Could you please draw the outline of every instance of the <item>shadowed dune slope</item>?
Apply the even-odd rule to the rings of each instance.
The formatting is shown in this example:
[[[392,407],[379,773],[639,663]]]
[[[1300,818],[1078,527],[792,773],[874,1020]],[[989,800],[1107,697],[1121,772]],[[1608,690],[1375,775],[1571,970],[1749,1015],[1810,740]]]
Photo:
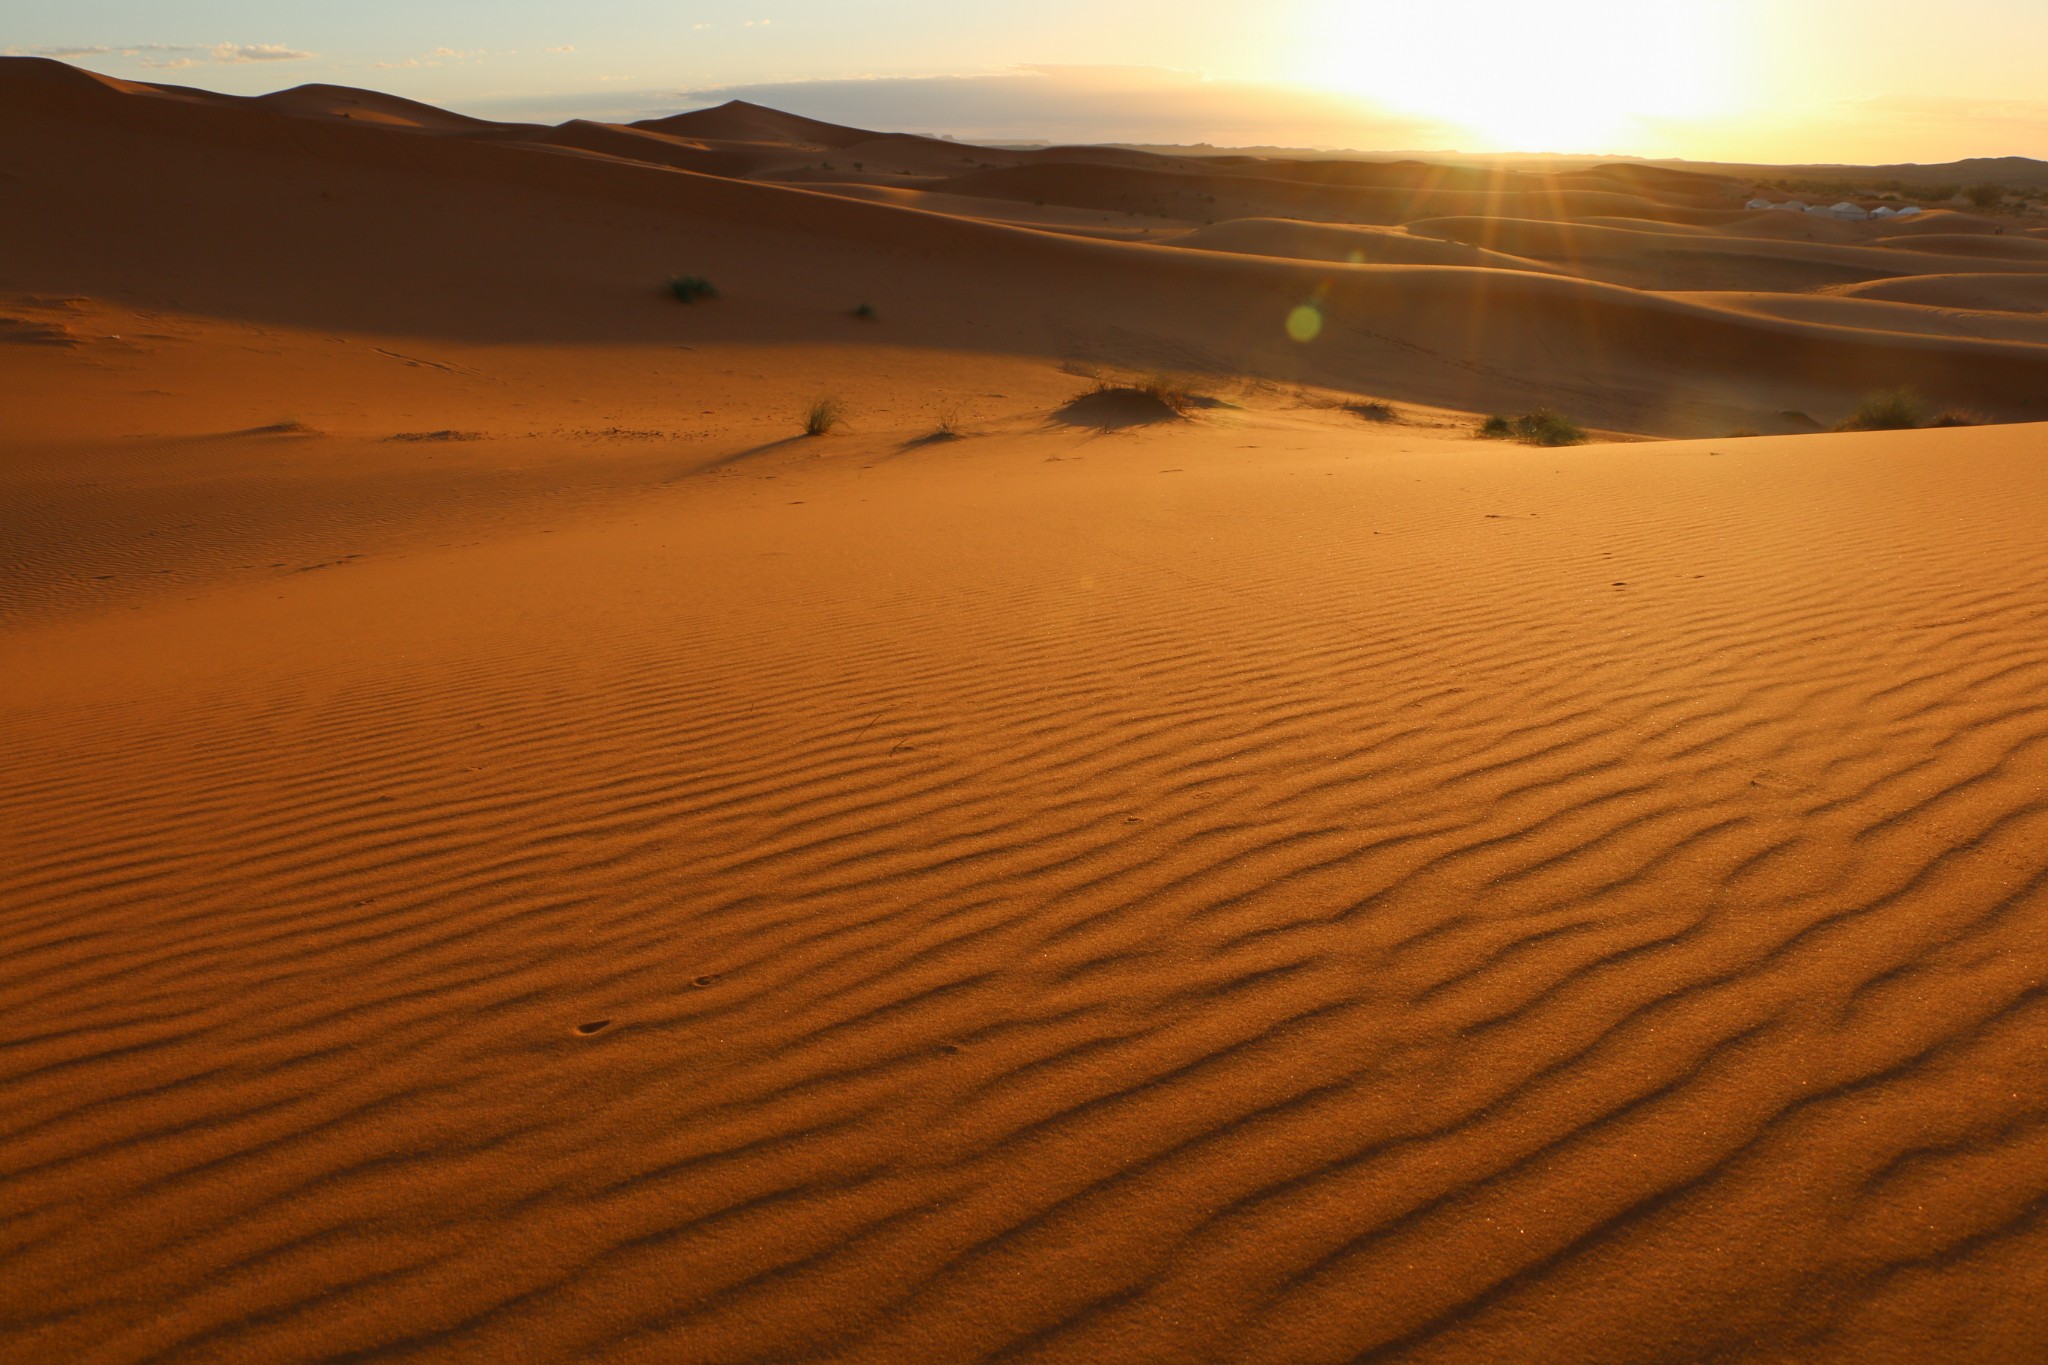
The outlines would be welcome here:
[[[658,134],[705,140],[789,146],[840,147],[875,139],[876,134],[735,100],[719,106],[637,123],[633,127]]]
[[[478,133],[504,126],[395,96],[353,88],[321,84],[309,84],[254,98],[250,103],[296,116],[372,122],[399,128],[445,133]]]
[[[1458,242],[1393,230],[1310,223],[1296,220],[1247,218],[1235,219],[1166,239],[1172,246],[1338,263],[1413,264],[1549,271],[1542,263]]]
[[[1134,208],[1198,222],[1222,216],[1272,216],[1388,225],[1419,217],[1474,213],[1560,217],[1599,213],[1654,215],[1683,213],[1649,198],[1624,193],[1551,188],[1502,190],[1307,183],[1242,175],[1199,174],[1072,163],[983,169],[952,177],[941,187],[948,192],[1113,210]]]
[[[2008,287],[2002,286],[1997,294],[2006,311],[1963,311],[1957,307],[1925,307],[1912,302],[1885,299],[1868,293],[1839,292],[1826,295],[1750,294],[1719,291],[1699,295],[1700,300],[1717,306],[1782,318],[1861,330],[1879,335],[1916,333],[1943,336],[1991,338],[2036,345],[2048,345],[2048,317],[2010,310],[2014,300]],[[2043,280],[2044,291],[2048,291],[2048,279]]]
[[[2048,274],[2022,278],[2009,274],[1984,274],[1962,273],[1907,277],[1873,281],[1832,291],[1847,296],[1893,300],[1940,309],[1965,309],[2033,313],[2048,312]]]
[[[800,460],[517,534],[10,633],[0,687],[0,1006],[14,1023],[0,1060],[0,1354],[18,1360],[567,1359],[743,1361],[2023,1361],[2048,1348],[2048,556],[2040,427],[1532,453],[1188,428],[1109,441],[1042,435],[878,463]]]
[[[1472,268],[1319,264],[1092,240],[597,156],[566,156],[501,142],[283,114],[250,101],[193,102],[125,91],[55,64],[15,58],[0,66],[0,153],[49,210],[18,226],[16,250],[0,263],[0,288],[114,298],[134,306],[372,332],[448,336],[481,342],[790,343],[842,340],[845,311],[865,300],[889,310],[890,342],[1318,383],[1468,410],[1553,400],[1610,429],[1665,434],[1727,428],[1730,414],[1845,410],[1869,387],[1908,382],[2007,420],[2048,415],[2048,351],[2009,341],[1864,334],[1779,320],[1574,278]],[[678,311],[662,283],[679,272],[714,276],[725,296],[717,307]],[[1494,223],[1477,236],[1567,231],[1565,242],[1668,239],[1607,229]],[[1329,320],[1313,346],[1290,342],[1283,325],[1291,310],[1313,298]],[[1862,248],[1866,256],[1938,270],[1945,258]],[[1873,266],[1812,263],[1832,283],[1870,277]],[[1791,244],[1728,242],[1715,249],[1788,253]]]
[[[2048,263],[2048,241],[2023,236],[1943,235],[1937,234],[1903,238],[1886,244],[1896,249],[1930,253],[1959,258],[1980,257],[2031,263]]]
[[[1796,292],[1912,273],[1948,273],[1978,269],[1986,257],[2012,260],[2016,273],[2048,272],[2048,257],[2037,259],[2032,240],[1957,236],[1904,239],[1896,245],[1720,236],[1585,223],[1468,216],[1422,220],[1408,225],[1411,232],[1567,266],[1575,274],[1633,288],[1664,290],[1743,288]],[[2021,250],[1977,249],[1977,244],[2013,241]]]

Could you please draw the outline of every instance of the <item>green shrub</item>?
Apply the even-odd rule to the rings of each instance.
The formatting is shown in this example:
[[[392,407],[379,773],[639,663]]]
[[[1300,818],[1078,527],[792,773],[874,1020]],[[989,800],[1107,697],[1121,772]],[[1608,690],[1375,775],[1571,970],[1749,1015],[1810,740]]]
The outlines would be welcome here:
[[[838,401],[830,397],[820,397],[810,404],[804,419],[804,434],[809,437],[818,437],[827,434],[839,425],[843,416],[843,411]]]
[[[1554,447],[1581,444],[1590,439],[1584,430],[1547,406],[1517,417],[1495,415],[1487,417],[1480,426],[1478,433],[1484,439],[1513,440],[1532,445]]]
[[[857,319],[865,321],[872,321],[877,319],[878,315],[877,311],[871,303],[862,302],[854,309],[852,315]]]
[[[1921,426],[1926,416],[1925,405],[1917,392],[1908,386],[1868,393],[1852,415],[1837,426],[1835,430],[1844,432],[1912,429]]]
[[[1936,415],[1925,424],[1931,428],[1948,428],[1984,425],[1984,418],[1979,414],[1965,410],[1950,409]]]
[[[699,300],[712,299],[718,297],[718,292],[708,279],[697,276],[676,276],[669,281],[669,288],[676,299],[687,304],[693,304]]]

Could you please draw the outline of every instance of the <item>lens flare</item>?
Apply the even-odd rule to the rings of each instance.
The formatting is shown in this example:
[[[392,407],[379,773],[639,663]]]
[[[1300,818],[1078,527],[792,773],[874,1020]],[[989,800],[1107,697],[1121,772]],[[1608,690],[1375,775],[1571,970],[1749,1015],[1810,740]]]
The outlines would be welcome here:
[[[1285,325],[1288,336],[1295,342],[1304,344],[1314,341],[1319,335],[1323,326],[1323,313],[1320,307],[1312,303],[1305,303],[1294,308],[1288,315]]]

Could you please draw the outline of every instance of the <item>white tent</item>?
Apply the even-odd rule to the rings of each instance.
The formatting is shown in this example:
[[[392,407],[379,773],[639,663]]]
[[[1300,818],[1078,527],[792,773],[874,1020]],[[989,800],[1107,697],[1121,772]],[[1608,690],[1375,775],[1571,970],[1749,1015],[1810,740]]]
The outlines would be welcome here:
[[[1870,216],[1868,212],[1854,203],[1843,201],[1826,210],[1835,217],[1847,220],[1864,220]]]
[[[1783,203],[1770,205],[1771,208],[1779,211],[1804,212],[1808,211],[1808,207],[1804,202],[1795,199]]]
[[[1888,207],[1881,206],[1871,212],[1870,217],[1873,219],[1888,219],[1895,216],[1895,211]]]
[[[1767,199],[1758,198],[1750,200],[1746,206],[1747,210],[1767,210],[1776,206]]]
[[[1897,212],[1895,216],[1900,217],[1918,216],[1922,211],[1921,207],[1909,205],[1901,208]]]

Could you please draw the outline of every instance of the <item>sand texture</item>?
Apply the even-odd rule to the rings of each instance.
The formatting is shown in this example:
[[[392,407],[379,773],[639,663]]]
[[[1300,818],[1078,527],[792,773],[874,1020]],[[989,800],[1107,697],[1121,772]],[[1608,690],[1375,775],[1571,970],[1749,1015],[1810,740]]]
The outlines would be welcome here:
[[[2048,255],[1968,214],[1925,232],[1831,222],[1794,237],[1715,179],[1640,168],[1550,174],[974,148],[725,107],[640,126],[509,127],[331,86],[239,100],[0,60],[0,189],[38,212],[9,219],[0,300],[0,1358],[9,1361],[590,1360],[666,1362],[2020,1362],[2048,1355]],[[1901,382],[1995,424],[1949,430],[1828,432],[1869,388]],[[1561,406],[1602,439],[1555,451],[1474,439],[1475,413]],[[1200,378],[1187,413],[1090,385],[1157,369]],[[665,289],[678,272],[713,278],[720,297],[685,306]],[[805,439],[804,407],[830,394],[845,425]],[[1307,344],[1283,325],[1305,303],[1325,320]]]

